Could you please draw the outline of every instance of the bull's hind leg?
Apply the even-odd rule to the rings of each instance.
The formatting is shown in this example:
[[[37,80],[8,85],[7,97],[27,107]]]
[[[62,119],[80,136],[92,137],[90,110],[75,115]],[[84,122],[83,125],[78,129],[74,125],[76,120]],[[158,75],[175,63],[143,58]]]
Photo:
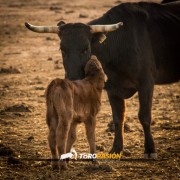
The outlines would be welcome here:
[[[120,98],[117,96],[112,95],[109,91],[107,91],[110,103],[112,110],[113,120],[115,127],[115,134],[113,146],[110,152],[111,153],[121,153],[122,149],[123,151],[124,132],[124,123],[125,105],[125,100]]]
[[[138,90],[140,106],[139,114],[139,119],[143,127],[145,139],[144,146],[145,146],[144,157],[147,158],[157,158],[157,154],[156,152],[154,143],[151,131],[151,113],[152,101],[154,84],[153,79],[148,79],[150,80],[144,80],[142,84],[140,84],[140,88]]]
[[[59,155],[59,157],[60,159],[62,154],[66,154],[66,148],[68,136],[70,126],[71,122],[71,120],[69,119],[63,118],[62,120],[60,117],[59,122],[56,132],[56,137],[57,147]],[[60,160],[60,167],[62,170],[66,170],[67,168],[67,166],[66,159],[62,160]]]
[[[52,157],[52,167],[55,171],[55,169],[59,169],[58,163],[58,159],[56,145],[56,130],[55,119],[52,119],[51,123],[49,127],[49,131],[48,138],[49,145]]]

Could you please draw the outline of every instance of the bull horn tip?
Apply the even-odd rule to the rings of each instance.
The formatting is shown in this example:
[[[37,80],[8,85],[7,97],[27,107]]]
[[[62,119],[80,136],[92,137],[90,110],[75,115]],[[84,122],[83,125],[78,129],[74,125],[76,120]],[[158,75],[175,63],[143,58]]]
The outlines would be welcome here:
[[[123,26],[123,22],[119,22],[118,24],[119,26]]]
[[[30,24],[26,22],[25,21],[25,26],[29,29],[30,28]]]

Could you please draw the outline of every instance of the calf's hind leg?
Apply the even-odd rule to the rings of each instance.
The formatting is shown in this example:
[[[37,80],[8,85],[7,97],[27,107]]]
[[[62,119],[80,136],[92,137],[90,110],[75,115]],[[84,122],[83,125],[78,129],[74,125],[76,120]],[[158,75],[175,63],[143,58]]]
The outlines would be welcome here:
[[[52,119],[51,123],[52,122],[49,126],[49,130],[48,139],[50,149],[52,157],[52,167],[55,171],[55,169],[59,169],[58,160],[56,145],[56,130],[55,119]]]
[[[59,121],[58,126],[56,130],[56,137],[57,147],[59,155],[59,158],[61,158],[61,155],[66,153],[66,149],[68,136],[70,126],[71,122],[72,121],[68,121],[70,120],[65,118],[61,119],[60,117]],[[64,160],[60,160],[60,167],[62,170],[66,170],[67,168],[67,166],[66,159]]]

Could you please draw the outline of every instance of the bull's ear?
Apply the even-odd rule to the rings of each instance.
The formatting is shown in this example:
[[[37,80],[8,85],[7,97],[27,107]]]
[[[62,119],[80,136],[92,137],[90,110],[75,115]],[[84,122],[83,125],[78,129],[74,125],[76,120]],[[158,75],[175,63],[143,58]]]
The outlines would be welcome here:
[[[58,22],[57,26],[61,26],[67,24],[63,21],[59,21],[61,22]]]
[[[107,38],[105,33],[94,33],[93,35],[92,42],[95,43],[103,43],[105,40]]]
[[[103,43],[107,37],[106,36],[103,32],[99,37],[99,43]]]

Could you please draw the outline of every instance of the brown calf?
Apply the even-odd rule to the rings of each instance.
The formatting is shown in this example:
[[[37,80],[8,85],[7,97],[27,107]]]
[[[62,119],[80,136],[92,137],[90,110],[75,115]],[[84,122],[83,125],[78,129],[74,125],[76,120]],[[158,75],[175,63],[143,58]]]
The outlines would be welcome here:
[[[92,56],[85,66],[85,78],[81,80],[72,81],[65,79],[55,79],[48,85],[46,93],[46,97],[47,111],[46,118],[49,131],[48,139],[51,152],[52,156],[52,159],[57,159],[61,157],[61,155],[70,152],[72,146],[76,139],[76,127],[79,122],[84,122],[86,129],[86,133],[90,148],[90,153],[95,154],[95,134],[96,116],[99,111],[101,103],[101,96],[102,90],[104,86],[105,76],[101,65],[94,55]],[[58,169],[59,165],[58,161],[52,161],[52,169]],[[66,161],[60,161],[60,169],[67,169]],[[58,154],[56,153],[58,149]]]

